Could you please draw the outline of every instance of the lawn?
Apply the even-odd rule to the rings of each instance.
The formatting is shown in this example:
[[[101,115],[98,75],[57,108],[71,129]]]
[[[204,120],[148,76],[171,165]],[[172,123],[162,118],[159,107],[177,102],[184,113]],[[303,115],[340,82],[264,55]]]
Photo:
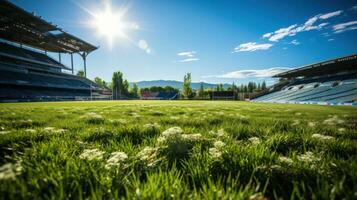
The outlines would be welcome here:
[[[357,107],[341,106],[295,105],[268,104],[226,101],[104,101],[98,102],[0,103],[0,199],[179,199],[357,199]]]

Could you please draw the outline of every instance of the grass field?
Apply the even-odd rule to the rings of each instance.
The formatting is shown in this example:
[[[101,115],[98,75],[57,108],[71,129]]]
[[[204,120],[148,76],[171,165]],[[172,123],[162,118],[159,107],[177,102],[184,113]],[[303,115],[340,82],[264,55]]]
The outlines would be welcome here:
[[[0,104],[0,199],[166,199],[273,199],[277,198],[290,199],[357,199],[357,107],[335,107],[311,105],[286,105],[239,102],[199,101],[111,101],[109,102],[63,102]]]

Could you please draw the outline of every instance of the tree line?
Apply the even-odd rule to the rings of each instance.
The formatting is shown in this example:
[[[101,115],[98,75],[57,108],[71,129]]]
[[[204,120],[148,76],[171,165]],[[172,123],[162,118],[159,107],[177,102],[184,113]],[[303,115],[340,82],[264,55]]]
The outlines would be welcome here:
[[[133,83],[130,87],[128,80],[123,78],[123,73],[119,71],[113,73],[112,82],[108,83],[99,77],[94,77],[94,82],[100,86],[111,90],[113,94],[113,99],[126,99],[139,98],[141,94],[141,91],[152,92],[176,92],[180,93],[181,98],[188,99],[192,99],[197,98],[201,99],[208,98],[212,92],[219,92],[230,91],[236,94],[243,93],[255,93],[263,91],[267,89],[266,83],[264,80],[262,83],[250,82],[246,84],[242,84],[238,86],[233,82],[229,87],[225,88],[223,84],[219,84],[214,88],[205,88],[203,83],[201,83],[200,87],[196,90],[191,87],[192,78],[191,77],[191,73],[184,74],[183,81],[182,90],[177,89],[170,86],[163,87],[157,86],[153,86],[149,88],[145,88],[139,89],[137,84]]]

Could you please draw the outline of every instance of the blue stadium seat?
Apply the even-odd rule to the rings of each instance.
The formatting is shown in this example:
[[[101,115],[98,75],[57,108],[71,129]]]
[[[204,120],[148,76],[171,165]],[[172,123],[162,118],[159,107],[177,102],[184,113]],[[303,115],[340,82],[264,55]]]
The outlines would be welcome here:
[[[357,81],[356,74],[347,74],[347,75],[327,77],[310,79],[300,79],[286,86],[282,89],[257,98],[252,101],[266,102],[287,103],[329,103],[333,104],[344,103],[350,103],[357,102]]]

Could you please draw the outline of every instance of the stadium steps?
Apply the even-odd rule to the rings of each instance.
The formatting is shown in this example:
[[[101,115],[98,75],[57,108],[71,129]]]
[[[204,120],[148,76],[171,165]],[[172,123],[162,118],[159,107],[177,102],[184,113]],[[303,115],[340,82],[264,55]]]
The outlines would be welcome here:
[[[304,88],[299,89],[302,85],[299,85],[294,87],[297,87],[297,89],[295,88],[294,88],[290,90],[286,93],[282,95],[277,98],[276,98],[272,101],[287,101],[287,99],[291,96],[292,96],[302,93],[300,92],[307,90],[305,89],[310,89],[311,91],[311,88],[306,88],[306,86],[302,87]]]
[[[310,92],[315,89],[313,86],[311,87],[305,87],[299,90],[292,94],[285,96],[286,97],[282,100],[287,101],[292,101],[293,99],[305,94],[309,92]]]
[[[351,90],[353,90],[356,88],[354,84],[342,84],[344,85],[339,85],[332,88],[330,88],[330,90],[310,96],[310,98],[306,98],[305,101],[311,101],[324,102],[327,98],[342,94]]]

